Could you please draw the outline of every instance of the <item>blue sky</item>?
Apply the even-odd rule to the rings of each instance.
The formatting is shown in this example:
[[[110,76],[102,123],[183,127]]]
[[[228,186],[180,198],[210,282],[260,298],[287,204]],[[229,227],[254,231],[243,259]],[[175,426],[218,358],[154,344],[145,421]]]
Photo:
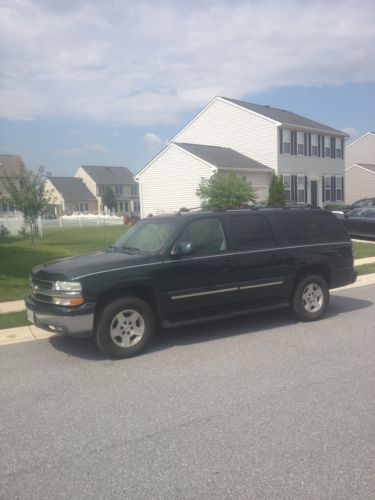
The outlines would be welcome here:
[[[0,0],[0,153],[20,154],[28,168],[44,166],[55,175],[73,175],[80,164],[127,166],[135,173],[160,151],[168,140],[216,95],[240,99],[290,110],[347,132],[354,138],[369,130],[375,131],[375,3],[371,1],[347,1],[247,0],[165,1],[95,0]]]

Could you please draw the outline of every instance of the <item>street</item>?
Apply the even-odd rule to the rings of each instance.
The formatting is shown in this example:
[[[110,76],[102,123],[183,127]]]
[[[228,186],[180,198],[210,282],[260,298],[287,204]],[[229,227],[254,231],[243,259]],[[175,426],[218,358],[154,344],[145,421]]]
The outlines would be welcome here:
[[[330,309],[324,319],[314,323],[298,323],[288,309],[192,327],[162,331],[147,354],[132,359],[116,361],[105,359],[91,341],[61,337],[0,347],[0,495],[1,499],[195,499],[334,499],[375,499],[375,284],[332,292]]]

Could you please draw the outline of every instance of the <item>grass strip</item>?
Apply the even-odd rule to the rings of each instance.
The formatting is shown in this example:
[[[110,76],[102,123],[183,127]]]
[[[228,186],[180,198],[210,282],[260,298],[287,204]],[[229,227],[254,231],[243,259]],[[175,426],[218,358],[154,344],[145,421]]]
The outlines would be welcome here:
[[[358,242],[352,242],[353,248],[353,255],[355,259],[359,259],[362,258],[375,256],[375,244]]]
[[[368,274],[375,273],[375,263],[370,263],[372,264],[366,264],[358,266],[355,267],[356,272],[357,270],[358,275],[363,275]]]
[[[18,311],[20,312],[15,312],[0,314],[0,330],[4,329],[20,327],[21,326],[26,326],[31,324],[27,319],[26,315],[26,311]]]

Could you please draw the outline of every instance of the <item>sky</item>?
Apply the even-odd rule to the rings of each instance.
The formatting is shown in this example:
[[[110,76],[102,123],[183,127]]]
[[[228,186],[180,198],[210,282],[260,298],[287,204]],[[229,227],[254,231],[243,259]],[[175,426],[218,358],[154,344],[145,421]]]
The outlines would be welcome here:
[[[0,153],[20,154],[29,170],[42,165],[54,175],[73,176],[79,165],[127,166],[135,174],[163,149],[166,143],[217,95],[289,110],[348,133],[351,141],[368,131],[375,131],[375,0],[204,0],[0,0]]]

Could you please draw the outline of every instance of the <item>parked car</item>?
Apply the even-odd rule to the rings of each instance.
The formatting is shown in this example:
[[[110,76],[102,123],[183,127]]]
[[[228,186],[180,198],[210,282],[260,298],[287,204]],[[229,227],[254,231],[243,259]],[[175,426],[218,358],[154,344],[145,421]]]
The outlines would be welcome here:
[[[129,357],[142,351],[149,342],[157,326],[174,326],[230,317],[251,312],[290,306],[301,321],[313,321],[321,318],[328,308],[329,290],[355,281],[351,241],[342,224],[329,211],[306,209],[294,209],[225,210],[213,212],[180,212],[176,215],[148,217],[134,226],[109,249],[102,252],[65,259],[35,267],[32,272],[30,293],[26,300],[29,321],[46,330],[81,337],[95,336],[98,347],[110,357]]]
[[[355,236],[368,237],[375,238],[375,207],[373,208],[358,208],[346,213],[341,219],[349,234]]]

